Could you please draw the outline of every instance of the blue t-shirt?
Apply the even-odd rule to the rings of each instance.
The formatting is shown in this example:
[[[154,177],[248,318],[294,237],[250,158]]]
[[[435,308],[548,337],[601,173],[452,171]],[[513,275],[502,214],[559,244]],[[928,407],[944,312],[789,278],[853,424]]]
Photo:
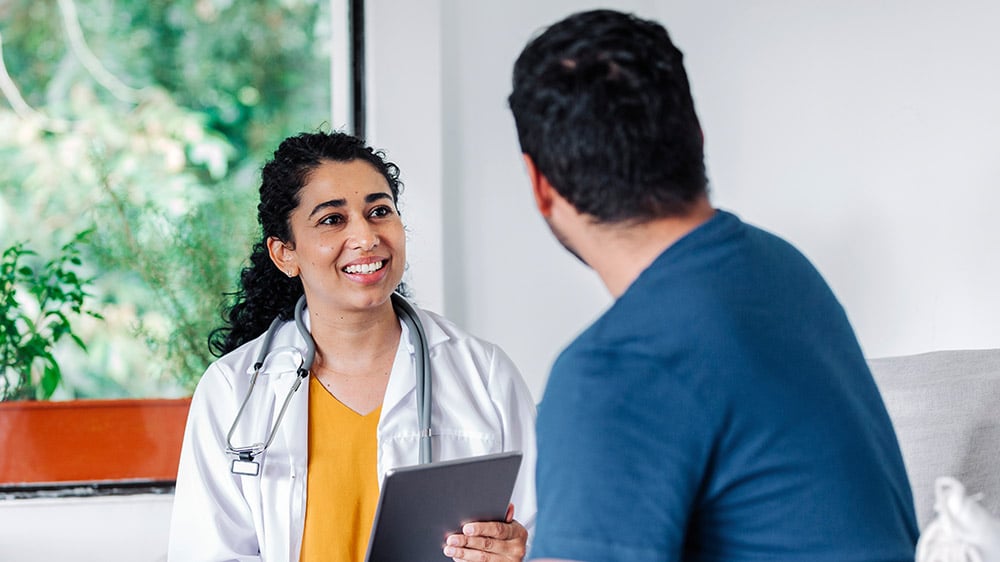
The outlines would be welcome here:
[[[537,483],[539,508],[531,557],[590,561],[800,561],[805,562],[912,561],[918,533],[909,484],[891,422],[844,311],[815,268],[791,245],[720,210],[711,219],[668,248],[645,270],[607,312],[576,339],[555,362],[539,409]]]

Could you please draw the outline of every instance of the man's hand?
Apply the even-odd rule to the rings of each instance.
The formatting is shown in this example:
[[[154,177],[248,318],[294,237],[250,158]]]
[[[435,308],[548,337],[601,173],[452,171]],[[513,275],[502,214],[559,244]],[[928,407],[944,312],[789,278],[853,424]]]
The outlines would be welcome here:
[[[504,522],[476,522],[463,525],[462,534],[454,534],[447,537],[443,554],[457,561],[470,562],[482,562],[521,561],[526,553],[527,531],[524,526],[513,519],[514,507],[511,503],[508,507]]]

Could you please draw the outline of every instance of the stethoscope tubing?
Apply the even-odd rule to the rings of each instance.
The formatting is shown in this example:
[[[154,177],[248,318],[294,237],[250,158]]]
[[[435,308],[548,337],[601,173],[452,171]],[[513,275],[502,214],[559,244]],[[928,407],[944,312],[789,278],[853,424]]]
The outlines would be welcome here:
[[[431,453],[431,409],[432,402],[429,349],[427,338],[416,312],[407,300],[396,293],[392,293],[393,306],[398,316],[407,326],[410,332],[411,342],[414,346],[416,381],[415,389],[418,407],[418,421],[420,429],[419,451],[421,464],[430,463],[432,458]]]
[[[227,434],[226,452],[245,462],[254,463],[254,457],[262,455],[273,441],[293,395],[310,372],[315,358],[315,342],[305,325],[303,314],[306,304],[304,293],[295,304],[294,315],[295,324],[305,343],[305,348],[297,374],[286,396],[275,422],[272,426],[265,441],[246,446],[238,447],[233,445],[232,438],[251,398],[257,379],[271,349],[271,343],[282,322],[278,316],[274,319],[265,333],[260,350],[256,356],[248,388]],[[420,464],[432,462],[431,427],[431,382],[429,348],[426,334],[414,308],[404,297],[394,292],[391,296],[393,307],[397,315],[408,329],[415,357],[417,413],[420,430],[419,451]],[[248,474],[256,475],[256,471]]]

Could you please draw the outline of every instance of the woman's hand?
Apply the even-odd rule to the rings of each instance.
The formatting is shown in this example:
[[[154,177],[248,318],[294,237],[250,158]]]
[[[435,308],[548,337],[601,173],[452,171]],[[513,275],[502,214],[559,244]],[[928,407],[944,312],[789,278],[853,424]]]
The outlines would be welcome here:
[[[525,554],[528,533],[524,526],[513,519],[514,505],[509,504],[504,522],[476,522],[463,525],[462,534],[454,534],[447,537],[443,554],[457,561],[474,562],[522,561]]]

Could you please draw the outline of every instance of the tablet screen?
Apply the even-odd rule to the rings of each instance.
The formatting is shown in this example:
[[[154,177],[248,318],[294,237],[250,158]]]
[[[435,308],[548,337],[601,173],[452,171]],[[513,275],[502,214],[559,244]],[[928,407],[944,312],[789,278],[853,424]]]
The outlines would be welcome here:
[[[501,453],[392,469],[385,474],[368,546],[366,562],[437,561],[449,561],[442,552],[446,536],[459,532],[465,523],[476,521],[500,521],[504,519],[516,479],[522,456],[520,452]]]

